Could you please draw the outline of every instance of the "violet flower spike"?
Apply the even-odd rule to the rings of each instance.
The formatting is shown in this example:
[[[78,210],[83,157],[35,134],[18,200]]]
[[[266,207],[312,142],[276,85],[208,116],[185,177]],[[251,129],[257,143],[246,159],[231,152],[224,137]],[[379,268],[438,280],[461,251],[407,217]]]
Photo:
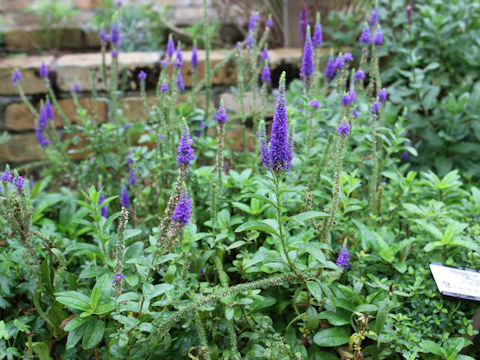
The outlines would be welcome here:
[[[183,226],[187,225],[190,219],[191,207],[191,200],[188,195],[187,191],[183,190],[176,207],[172,216],[172,221],[173,221]]]
[[[359,116],[359,112],[358,108],[355,108],[352,113],[354,117],[354,118],[358,118]]]
[[[49,140],[44,137],[43,130],[38,124],[35,128],[35,133],[38,144],[43,148],[52,143]]]
[[[80,88],[78,82],[75,81],[74,86],[73,84],[72,92],[76,93],[77,95],[80,91]]]
[[[54,118],[54,114],[52,105],[48,99],[45,103],[45,111],[47,119],[52,119]]]
[[[120,26],[118,22],[114,22],[111,26],[110,33],[110,40],[113,46],[118,47],[116,48],[121,48],[121,47]]]
[[[344,60],[342,55],[340,55],[335,59],[334,66],[335,70],[342,70],[344,67]]]
[[[130,165],[129,167],[129,184],[133,186],[134,184],[135,186],[136,178],[135,180],[135,175],[132,167]]]
[[[351,53],[347,52],[348,53],[343,54],[342,58],[344,61],[349,63],[353,61],[354,59],[353,55]]]
[[[105,29],[101,29],[99,32],[99,36],[101,43],[103,46],[107,46],[110,39],[110,36]]]
[[[372,43],[375,45],[382,45],[383,41],[383,35],[380,26],[377,26],[376,30],[372,39]]]
[[[178,71],[176,83],[178,89],[181,91],[185,90],[185,84],[184,86],[183,76],[181,71],[182,70]]]
[[[18,83],[23,81],[22,76],[20,70],[16,69],[13,73],[11,78],[12,86],[15,87],[19,84]]]
[[[198,69],[199,64],[198,57],[198,50],[196,45],[194,45],[192,51],[191,60],[191,64],[192,68],[197,69]]]
[[[253,47],[253,38],[251,34],[249,33],[245,43],[246,47],[251,48]]]
[[[370,29],[368,26],[369,25],[365,25],[362,31],[361,35],[359,39],[359,43],[360,42],[366,45],[370,43],[371,38]]]
[[[113,277],[114,281],[113,279],[112,284],[114,284],[114,285],[119,283],[125,278],[124,274],[120,273],[116,273],[118,274],[114,274]]]
[[[107,218],[108,216],[108,210],[107,205],[105,205],[101,207],[100,212],[102,217]],[[102,193],[101,192],[98,200],[97,205],[101,206],[102,204],[105,200],[106,199],[104,194]]]
[[[377,95],[378,99],[382,102],[386,102],[387,100],[387,91],[385,89],[381,89]]]
[[[41,78],[47,78],[48,76],[48,69],[46,64],[42,61],[41,66],[40,64],[39,74]]]
[[[357,70],[354,75],[354,79],[358,81],[359,80],[361,81],[365,79],[365,75],[364,71],[360,70]]]
[[[47,127],[48,123],[47,113],[46,112],[45,105],[41,105],[39,112],[38,121],[38,128],[42,130]]]
[[[142,80],[146,80],[147,76],[147,74],[142,70],[141,70],[138,75],[137,78],[140,83]]]
[[[177,44],[176,55],[176,62],[175,60],[174,66],[177,68],[182,68],[183,66],[183,56],[180,43]]]
[[[303,54],[302,61],[302,67],[301,71],[304,82],[307,82],[310,78],[314,71],[314,54],[312,42],[310,34],[310,26],[307,26],[306,38],[305,41]]]
[[[280,79],[279,88],[279,93],[275,110],[271,132],[270,144],[268,152],[268,159],[270,168],[277,173],[284,171],[289,171],[294,154],[293,153],[293,145],[289,136],[289,125],[286,107],[286,97],[285,72],[283,72]]]
[[[269,59],[268,51],[267,48],[264,48],[260,57],[260,62],[262,62]]]
[[[374,8],[374,10],[372,12],[370,19],[370,26],[372,27],[378,23],[379,23],[379,10],[378,8]]]
[[[353,101],[351,96],[348,92],[347,94],[344,94],[341,99],[341,104],[344,106],[349,106],[352,102]]]
[[[16,189],[19,191],[24,188],[25,182],[23,177],[19,175],[16,175],[13,180],[13,185],[18,188]]]
[[[182,164],[186,166],[188,166],[190,162],[191,161],[195,159],[194,155],[194,151],[192,147],[193,140],[190,137],[188,130],[183,130],[181,138],[179,144],[177,148],[177,164]]]
[[[307,28],[309,24],[309,15],[305,3],[302,2],[302,7],[300,12],[299,29],[299,37],[303,42],[305,39]]]
[[[111,57],[113,58],[117,58],[118,56],[118,51],[116,50],[112,50],[111,53]]]
[[[127,188],[124,186],[123,185],[121,191],[120,202],[121,206],[125,208],[129,208],[131,204],[130,199],[130,197]]]
[[[220,124],[226,124],[228,120],[228,118],[225,109],[223,99],[222,99],[219,107],[216,114],[215,115],[215,121]]]
[[[378,111],[381,107],[381,105],[380,101],[375,101],[372,105],[370,111],[373,115],[376,115]]]
[[[350,126],[347,121],[343,120],[339,125],[336,132],[342,135],[347,136],[349,135],[350,127]]]
[[[165,93],[168,92],[169,88],[168,90],[168,85],[164,83],[162,83],[160,87],[160,91]]]
[[[309,104],[313,110],[314,110],[318,109],[320,105],[318,101],[319,100],[314,99],[312,100],[311,100]]]
[[[349,259],[349,253],[347,248],[343,246],[339,254],[336,264],[339,267],[346,269],[350,268]]]
[[[267,20],[265,25],[267,26],[265,27],[272,28],[274,24],[272,18],[269,16]]]
[[[269,62],[265,62],[265,64],[262,70],[261,75],[261,79],[262,83],[271,83],[271,74],[270,69],[268,63]]]
[[[173,55],[175,51],[175,46],[172,35],[171,33],[168,38],[167,46],[166,49],[166,53],[169,58],[171,58]]]
[[[13,181],[13,175],[11,171],[7,168],[2,174],[0,178],[2,182],[8,183]]]
[[[323,33],[321,24],[318,21],[315,25],[314,29],[313,42],[313,46],[316,48],[321,48],[323,41]]]
[[[330,81],[334,78],[336,73],[335,64],[335,59],[332,55],[330,56],[325,69],[325,77]]]
[[[408,24],[411,24],[412,22],[412,9],[411,5],[407,5],[406,10],[407,14],[407,18]]]
[[[262,19],[261,18],[260,14],[256,13],[253,13],[250,17],[249,21],[248,32],[253,32],[255,29],[257,22],[258,22]]]

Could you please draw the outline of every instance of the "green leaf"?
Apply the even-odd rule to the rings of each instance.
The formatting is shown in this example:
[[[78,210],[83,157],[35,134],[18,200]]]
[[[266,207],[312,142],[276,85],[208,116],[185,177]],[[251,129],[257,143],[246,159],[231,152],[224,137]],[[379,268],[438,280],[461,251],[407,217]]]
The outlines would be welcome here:
[[[84,350],[89,350],[94,348],[98,344],[99,344],[103,337],[105,329],[105,322],[102,320],[98,320],[90,319],[88,323],[85,331],[85,335],[83,337],[82,346]]]
[[[103,305],[99,305],[94,312],[95,314],[100,315],[107,313],[114,310],[115,309],[115,305],[113,304],[101,304]]]
[[[76,344],[80,341],[82,337],[85,332],[87,326],[86,322],[80,326],[70,331],[69,332],[67,338],[66,346],[66,350],[69,350],[75,347]]]
[[[90,309],[90,298],[82,293],[75,291],[66,291],[62,292],[55,293],[56,299],[59,303],[63,304],[72,308],[80,310],[87,311]]]
[[[249,221],[239,226],[235,231],[235,232],[239,232],[251,230],[256,230],[265,232],[269,234],[275,234],[273,235],[279,236],[276,229],[272,227],[272,226],[261,221]]]
[[[88,319],[77,316],[71,319],[64,328],[64,331],[70,331],[74,329],[75,329],[88,321]]]
[[[337,311],[336,312],[330,311],[324,311],[319,314],[319,318],[327,320],[331,325],[335,326],[339,326],[346,325],[350,324],[351,312],[341,309],[337,309]]]
[[[307,281],[307,286],[311,294],[314,296],[317,301],[321,302],[322,300],[322,290],[319,284],[315,281]]]
[[[3,319],[2,321],[1,319],[0,324],[0,339],[4,338],[2,339],[8,340],[9,338],[9,333],[6,329],[6,327]]]
[[[33,342],[32,345],[34,351],[39,358],[39,360],[48,360],[52,359],[49,354],[51,353],[47,344],[43,342]]]
[[[322,249],[326,248],[325,244],[318,242],[300,242],[290,245],[290,248],[297,249],[310,254],[316,260],[321,264],[323,265],[327,265],[327,262],[324,254],[322,250]],[[336,266],[334,266],[333,269],[336,269]],[[326,267],[332,268],[333,267],[325,266]]]
[[[247,193],[242,196],[242,198],[252,198],[260,200],[265,202],[273,206],[274,207],[276,207],[276,205],[273,201],[268,198],[264,196],[252,193]]]
[[[429,352],[439,356],[442,356],[443,354],[441,346],[434,342],[430,340],[425,340],[419,343],[421,347]]]
[[[374,312],[378,310],[378,306],[373,304],[359,304],[354,310],[355,312],[366,313],[370,312]]]
[[[148,284],[144,284],[143,289],[143,294],[146,300],[149,300],[158,296],[164,293],[173,289],[173,285],[169,284],[160,284],[156,285]]]
[[[314,343],[322,347],[327,347],[340,346],[348,343],[350,336],[350,331],[349,327],[344,326],[342,327],[333,327],[321,330],[316,333],[313,339]]]
[[[124,240],[126,240],[133,237],[140,235],[143,232],[139,229],[126,229],[124,233]]]
[[[385,324],[387,319],[390,308],[390,302],[388,297],[379,303],[379,307],[377,312],[375,326],[375,331],[378,336],[382,333]]]
[[[296,215],[292,217],[292,218],[301,223],[303,223],[306,221],[318,218],[328,217],[330,215],[326,213],[319,211],[308,211]]]

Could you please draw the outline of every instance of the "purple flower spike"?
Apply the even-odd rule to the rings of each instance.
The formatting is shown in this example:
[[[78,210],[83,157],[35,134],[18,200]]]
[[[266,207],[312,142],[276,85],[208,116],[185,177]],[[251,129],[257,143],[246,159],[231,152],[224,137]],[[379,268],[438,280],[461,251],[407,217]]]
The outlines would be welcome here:
[[[249,33],[245,43],[246,47],[251,48],[253,47],[253,38],[251,34]]]
[[[326,66],[325,71],[325,77],[330,81],[334,78],[336,73],[335,64],[335,60],[333,56],[330,56],[330,57]]]
[[[105,46],[107,45],[110,39],[110,36],[105,29],[101,29],[99,32],[99,37],[102,45]]]
[[[177,68],[182,68],[183,66],[183,56],[182,51],[179,43],[177,46],[176,55],[176,59],[174,65]]]
[[[129,184],[133,186],[133,184],[134,186],[136,181],[135,179],[135,175],[132,167],[129,167]]]
[[[341,134],[342,135],[347,136],[349,135],[350,127],[347,121],[343,120],[340,124],[337,129],[337,133]]]
[[[307,26],[306,39],[305,41],[302,62],[302,67],[301,71],[304,81],[307,82],[310,78],[314,71],[314,54],[312,42],[310,34],[310,28],[311,27]]]
[[[178,89],[181,91],[185,90],[185,84],[184,86],[183,76],[181,71],[178,71],[176,83]]]
[[[48,99],[45,103],[45,111],[47,119],[53,119],[54,117],[53,107],[52,106],[49,100]]]
[[[103,205],[105,206],[101,207],[101,211],[100,209],[101,215],[102,217],[107,218],[108,216],[108,210],[107,205]],[[103,193],[101,193],[97,203],[100,207],[102,204],[105,200],[106,199]]]
[[[370,112],[375,115],[380,108],[381,108],[381,104],[380,101],[376,101],[372,104]]]
[[[349,253],[347,248],[343,246],[339,254],[336,264],[339,267],[346,269],[350,268],[349,259]]]
[[[122,186],[121,192],[120,203],[122,207],[127,208],[131,206],[130,197],[127,188],[124,186]]]
[[[354,117],[354,118],[358,118],[359,116],[359,112],[358,108],[355,108],[352,113]]]
[[[51,143],[48,139],[45,138],[43,132],[43,130],[39,125],[35,127],[35,133],[38,144],[43,148],[47,146],[48,144],[52,144]]]
[[[22,76],[20,70],[16,69],[13,73],[11,78],[12,86],[15,87],[17,86],[18,82],[22,82],[23,81]]]
[[[164,83],[162,83],[160,87],[160,91],[162,92],[166,92],[164,93],[168,92],[169,88],[168,90],[168,85]]]
[[[118,51],[116,50],[112,50],[111,53],[111,57],[113,58],[117,58],[118,56]]]
[[[112,284],[114,284],[114,285],[119,283],[125,278],[124,274],[120,273],[116,273],[118,274],[114,274],[113,277],[114,281],[113,279]]]
[[[167,59],[163,59],[160,61],[160,65],[163,69],[163,67],[167,66],[168,62],[168,61]]]
[[[184,190],[181,195],[179,199],[178,203],[172,216],[172,221],[173,221],[184,226],[187,225],[190,219],[191,207],[191,200],[188,195],[188,193]]]
[[[323,40],[323,33],[321,24],[318,21],[315,25],[313,39],[313,45],[315,48],[319,48],[322,46]]]
[[[359,79],[360,81],[365,79],[365,75],[364,71],[360,70],[359,70],[355,72],[354,79],[358,81]]]
[[[341,104],[344,106],[349,106],[353,101],[352,96],[348,93],[346,94],[344,94],[341,99]]]
[[[194,155],[194,151],[192,147],[193,140],[190,137],[190,133],[189,135],[188,131],[184,130],[181,137],[180,142],[177,148],[177,164],[182,164],[186,166],[188,166],[190,162],[191,161],[195,159]]]
[[[137,78],[140,83],[142,80],[146,80],[147,76],[147,74],[142,70],[141,70],[138,75]]]
[[[227,123],[228,119],[225,109],[223,99],[222,99],[219,107],[216,114],[215,113],[215,118],[216,122],[220,124],[220,123],[225,124]]]
[[[16,188],[17,186],[17,190],[20,190],[24,188],[25,182],[23,177],[19,175],[17,175],[13,180],[13,184]]]
[[[359,39],[359,42],[366,44],[370,43],[371,37],[370,30],[368,26],[369,25],[365,25],[362,31],[361,35]]]
[[[383,35],[380,27],[378,26],[376,29],[376,30],[373,37],[372,42],[375,45],[381,45],[383,42]]]
[[[377,96],[380,101],[383,102],[387,101],[387,91],[385,89],[381,89],[383,90],[380,90]]]
[[[45,105],[41,105],[39,113],[38,121],[38,125],[39,129],[43,129],[47,127],[48,121]]]
[[[260,14],[256,13],[255,13],[251,15],[249,21],[248,32],[253,32],[256,26],[257,22],[258,22],[262,19],[261,18]]]
[[[370,26],[372,27],[378,23],[379,23],[379,9],[377,8],[375,8],[372,12],[370,19]]]
[[[267,62],[265,62],[265,64],[262,70],[261,77],[262,84],[263,83],[271,83],[271,74],[269,66]]]
[[[344,67],[344,61],[343,56],[339,55],[335,60],[334,65],[335,70],[342,70]]]
[[[203,276],[205,275],[205,269],[202,267],[200,271],[200,275]]]
[[[110,40],[113,46],[118,47],[116,48],[121,48],[121,47],[120,26],[118,22],[114,22],[111,26],[110,33]]]
[[[9,169],[7,168],[2,174],[0,178],[2,182],[4,182],[8,183],[12,181],[13,177],[13,175]]]
[[[289,171],[294,154],[293,153],[293,140],[289,131],[289,126],[286,108],[285,81],[285,72],[283,72],[280,79],[279,88],[279,93],[275,110],[271,132],[270,144],[267,157],[269,167],[275,172]]]
[[[167,56],[170,58],[172,57],[175,51],[175,46],[172,35],[171,33],[168,38],[167,46],[166,51]]]
[[[299,29],[299,36],[302,41],[305,40],[306,32],[307,32],[307,28],[309,24],[309,16],[305,3],[302,3],[302,7],[300,12]]]
[[[269,59],[268,51],[267,48],[264,48],[260,57],[260,62],[262,62]]]
[[[191,63],[192,68],[197,69],[198,69],[199,64],[198,55],[198,50],[196,45],[195,44],[192,50]]]
[[[75,82],[73,86],[72,91],[77,94],[80,92],[80,88],[78,82]]]
[[[309,104],[313,110],[314,110],[318,109],[320,105],[319,104],[318,100],[314,99],[315,100],[311,100]]]
[[[123,1],[121,0],[116,0],[115,3],[116,7],[119,8],[123,5]]]
[[[343,55],[343,60],[350,63],[351,62],[355,59],[354,58],[352,54],[350,53],[346,53],[344,54]]]
[[[124,128],[127,132],[131,127],[132,126],[128,123],[124,125]]]
[[[48,69],[46,64],[42,61],[41,66],[40,64],[39,74],[41,78],[45,78],[48,77]]]
[[[274,24],[272,19],[273,18],[269,17],[266,22],[266,27],[271,28],[272,28]]]

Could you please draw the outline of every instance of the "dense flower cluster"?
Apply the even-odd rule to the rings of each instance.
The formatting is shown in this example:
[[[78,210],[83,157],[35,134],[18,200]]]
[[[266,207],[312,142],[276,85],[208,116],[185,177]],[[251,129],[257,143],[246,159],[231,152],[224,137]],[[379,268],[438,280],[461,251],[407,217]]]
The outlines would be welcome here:
[[[360,36],[359,41],[364,44],[369,44],[371,39],[370,29],[368,25],[365,25]]]
[[[182,193],[180,197],[177,205],[172,216],[172,221],[173,221],[180,224],[184,226],[187,225],[190,219],[191,207],[191,200],[188,195],[187,191],[182,191]]]
[[[300,12],[299,29],[299,36],[302,41],[305,40],[306,32],[307,32],[307,28],[309,25],[309,15],[305,3],[302,3],[302,7]]]
[[[305,41],[302,60],[302,66],[301,70],[302,76],[305,82],[309,80],[314,71],[314,55],[312,42],[310,34],[310,28],[311,27],[307,26],[306,38]]]
[[[108,210],[107,205],[103,205],[105,206],[102,206],[100,212],[102,217],[107,218],[108,216]],[[106,199],[104,194],[101,192],[97,203],[100,207]]]
[[[215,119],[217,123],[226,124],[228,120],[224,105],[223,100],[222,100],[216,114],[215,115]]]
[[[192,147],[193,140],[190,137],[190,135],[188,131],[184,130],[181,137],[180,142],[177,149],[177,162],[178,164],[182,164],[186,166],[188,166],[190,162],[191,161],[195,159],[194,155],[194,151]]]
[[[13,73],[11,78],[12,86],[15,87],[16,87],[19,82],[23,81],[22,76],[20,70],[16,69]]]
[[[349,253],[347,248],[346,247],[342,247],[342,248],[337,259],[336,265],[345,269],[346,269],[350,268],[349,259]]]
[[[270,83],[271,81],[271,74],[270,69],[268,63],[269,62],[265,62],[265,64],[262,70],[261,77],[262,84],[263,83]]]
[[[342,134],[340,135],[349,136],[350,126],[347,121],[343,120],[339,125],[337,129],[337,133]]]
[[[325,77],[330,81],[334,78],[336,73],[335,64],[335,59],[332,55],[330,56],[325,69]]]
[[[314,28],[314,33],[312,41],[313,41],[313,45],[315,48],[319,48],[322,46],[323,40],[323,34],[322,27],[318,19],[317,20],[317,21]]]
[[[41,66],[40,64],[39,74],[41,78],[45,78],[48,77],[48,69],[46,64],[42,60]]]

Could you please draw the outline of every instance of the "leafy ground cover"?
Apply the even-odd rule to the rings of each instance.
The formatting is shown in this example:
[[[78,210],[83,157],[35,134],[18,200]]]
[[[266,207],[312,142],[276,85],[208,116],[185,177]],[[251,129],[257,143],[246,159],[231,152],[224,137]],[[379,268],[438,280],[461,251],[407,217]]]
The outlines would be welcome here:
[[[146,101],[146,73],[137,74],[147,115],[143,122],[132,122],[119,109],[121,74],[117,60],[121,45],[120,25],[113,19],[110,30],[99,33],[104,42],[102,52],[112,52],[111,75],[102,77],[108,89],[109,121],[98,126],[95,109],[91,114],[77,104],[79,124],[70,124],[62,114],[48,80],[48,69],[42,66],[41,75],[49,92],[37,115],[37,138],[47,160],[14,170],[7,167],[2,174],[1,233],[7,244],[0,248],[0,358],[77,359],[241,359],[474,359],[478,354],[471,340],[477,333],[471,320],[477,308],[472,302],[441,298],[427,265],[432,261],[475,269],[479,256],[479,233],[480,189],[458,169],[441,174],[411,166],[418,151],[407,135],[418,113],[409,107],[400,109],[389,101],[402,95],[382,86],[379,59],[393,32],[380,26],[381,14],[392,9],[375,8],[360,32],[353,52],[332,54],[325,69],[320,69],[319,49],[323,43],[320,19],[309,28],[306,11],[302,8],[300,32],[305,41],[300,78],[287,85],[285,72],[272,84],[266,46],[271,20],[252,14],[247,37],[230,53],[239,73],[236,91],[241,111],[236,113],[219,102],[214,110],[209,106],[212,70],[207,57],[205,78],[195,78],[189,101],[175,106],[179,92],[183,91],[181,44],[170,37],[156,91],[157,101],[152,107]],[[54,106],[66,123],[62,140],[52,124]],[[255,95],[252,114],[245,111],[244,95],[248,91]],[[242,137],[228,141],[224,134],[239,124]],[[272,121],[264,120],[269,99],[277,103]],[[22,95],[21,74],[17,69],[11,79]],[[404,29],[411,25],[412,8],[405,8]],[[209,52],[210,34],[204,30],[203,42]],[[242,143],[243,151],[232,151],[232,141]],[[35,178],[27,176],[32,167],[40,165]],[[205,93],[206,106],[199,106],[199,93]],[[414,18],[426,12],[423,6],[416,7]],[[169,63],[174,65],[173,75],[166,71]],[[192,67],[197,70],[196,56],[192,56]],[[71,95],[77,101],[76,88]],[[391,67],[384,70],[391,77]]]

